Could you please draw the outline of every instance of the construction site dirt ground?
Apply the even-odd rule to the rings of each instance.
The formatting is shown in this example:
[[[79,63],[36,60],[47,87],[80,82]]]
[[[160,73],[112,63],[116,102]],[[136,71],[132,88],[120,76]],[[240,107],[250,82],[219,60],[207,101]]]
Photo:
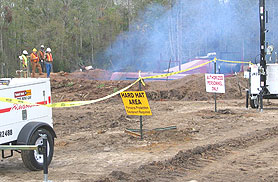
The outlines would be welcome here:
[[[119,96],[97,103],[80,107],[66,108],[53,108],[54,128],[57,135],[53,160],[49,168],[49,180],[60,182],[71,181],[75,182],[84,181],[112,182],[116,181],[159,182],[175,181],[179,182],[194,181],[202,182],[213,181],[245,181],[249,182],[270,181],[278,181],[278,100],[264,100],[264,109],[262,113],[255,109],[245,109],[245,96],[246,82],[241,75],[226,78],[226,93],[218,95],[217,107],[219,112],[214,112],[214,105],[213,94],[205,92],[204,75],[192,75],[176,81],[147,82],[143,89],[146,90],[153,115],[143,117],[144,140],[124,132],[128,128],[139,129],[139,116],[129,116],[125,113],[125,109]],[[131,81],[100,81],[76,78],[69,76],[52,75],[51,81],[53,102],[77,100],[89,100],[103,97],[129,85]],[[43,171],[30,171],[24,167],[20,155],[16,153],[13,158],[5,159],[0,162],[0,181],[43,181]],[[175,125],[176,129],[162,130],[154,130],[158,128],[167,128]],[[139,90],[137,85],[128,90]]]

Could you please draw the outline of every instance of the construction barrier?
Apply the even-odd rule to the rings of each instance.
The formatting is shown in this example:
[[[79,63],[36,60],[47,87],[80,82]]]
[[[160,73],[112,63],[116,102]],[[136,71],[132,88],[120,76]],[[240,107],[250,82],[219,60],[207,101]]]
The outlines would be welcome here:
[[[215,58],[212,60],[199,65],[189,68],[185,70],[158,75],[155,76],[141,77],[139,72],[139,77],[136,81],[124,88],[114,93],[99,99],[86,101],[77,101],[61,102],[50,104],[43,105],[43,106],[55,108],[72,107],[80,106],[95,103],[106,100],[119,94],[127,90],[140,81],[144,86],[145,84],[143,80],[146,79],[151,79],[167,77],[178,74],[186,72],[199,68],[208,64],[212,62],[220,61],[223,62],[234,63],[249,64],[253,64],[250,62],[236,61],[222,60]],[[41,106],[41,104],[31,103],[27,101],[17,100],[19,99],[10,98],[0,97],[0,101],[14,104],[26,105],[35,106]]]

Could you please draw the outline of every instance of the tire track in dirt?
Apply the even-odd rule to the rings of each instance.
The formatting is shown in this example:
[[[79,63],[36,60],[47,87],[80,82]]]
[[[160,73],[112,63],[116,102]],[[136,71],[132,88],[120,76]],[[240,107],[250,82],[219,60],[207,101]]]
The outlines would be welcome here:
[[[147,182],[160,181],[158,182],[169,181],[178,181],[178,178],[181,178],[185,176],[189,173],[199,170],[205,167],[211,163],[224,158],[226,156],[230,155],[234,151],[242,149],[246,149],[251,146],[255,145],[258,143],[278,136],[278,126],[268,128],[243,135],[242,136],[220,142],[196,147],[185,151],[181,151],[172,158],[168,160],[164,161],[154,162],[141,166],[130,174],[119,171],[114,171],[107,177],[95,181],[98,182],[105,182],[126,181]]]
[[[271,181],[277,181],[278,177],[278,146],[277,137],[267,139],[260,142],[247,148],[242,149],[234,150],[229,154],[214,161],[202,168],[197,171],[193,171],[188,173],[184,176],[176,179],[180,182],[196,180],[199,182],[205,182],[209,181],[218,182],[227,181],[225,182],[234,181],[248,181],[252,182]]]

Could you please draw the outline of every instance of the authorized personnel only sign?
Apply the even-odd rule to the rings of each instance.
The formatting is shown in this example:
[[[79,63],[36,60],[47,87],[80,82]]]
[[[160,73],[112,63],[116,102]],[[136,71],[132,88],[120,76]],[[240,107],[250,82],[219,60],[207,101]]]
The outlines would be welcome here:
[[[225,93],[225,87],[224,74],[205,74],[206,90],[206,92],[217,93]]]
[[[147,99],[146,94],[144,91],[127,91],[129,92],[124,92],[120,93],[121,97],[125,107],[126,111],[128,115],[152,115],[152,113]]]

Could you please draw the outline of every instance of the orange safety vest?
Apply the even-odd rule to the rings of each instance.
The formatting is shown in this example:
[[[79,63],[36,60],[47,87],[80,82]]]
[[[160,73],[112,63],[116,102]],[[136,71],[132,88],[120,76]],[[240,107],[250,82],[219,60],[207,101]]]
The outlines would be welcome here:
[[[46,61],[51,62],[53,62],[52,54],[51,53],[47,53],[46,56]]]
[[[33,53],[31,53],[31,61],[35,62],[35,63],[39,62],[39,58],[37,54]]]
[[[44,60],[45,56],[45,52],[40,50],[39,53],[40,57],[39,55],[40,60]]]

